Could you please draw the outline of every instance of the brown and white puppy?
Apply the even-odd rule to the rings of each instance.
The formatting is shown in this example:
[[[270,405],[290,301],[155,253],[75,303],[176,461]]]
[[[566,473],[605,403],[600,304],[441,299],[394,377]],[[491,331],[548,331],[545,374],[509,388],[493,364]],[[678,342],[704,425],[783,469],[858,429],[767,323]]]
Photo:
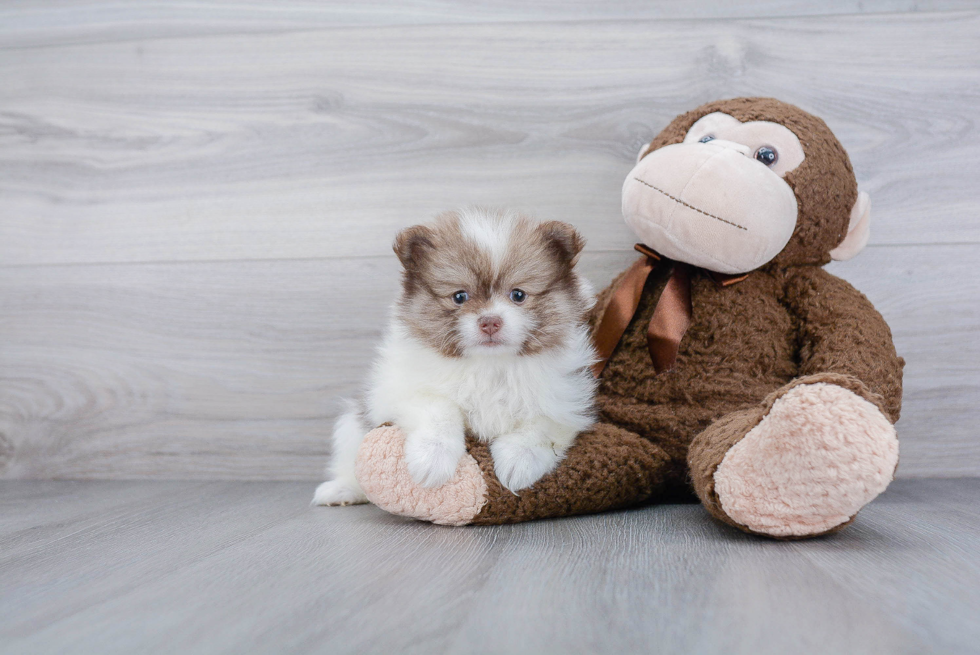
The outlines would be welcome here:
[[[364,409],[353,408],[339,419],[333,437],[334,450],[328,472],[332,479],[318,486],[314,502],[323,505],[341,505],[368,501],[353,474],[358,447],[369,428],[390,421],[406,433],[405,458],[410,475],[422,486],[439,487],[452,477],[465,450],[465,431],[490,444],[496,475],[513,492],[530,486],[556,466],[578,433],[592,425],[595,382],[588,368],[595,360],[585,316],[594,301],[590,286],[574,269],[584,241],[571,226],[560,222],[537,223],[515,212],[470,208],[442,214],[431,224],[411,227],[398,234],[393,247],[404,268],[402,290],[375,365]]]

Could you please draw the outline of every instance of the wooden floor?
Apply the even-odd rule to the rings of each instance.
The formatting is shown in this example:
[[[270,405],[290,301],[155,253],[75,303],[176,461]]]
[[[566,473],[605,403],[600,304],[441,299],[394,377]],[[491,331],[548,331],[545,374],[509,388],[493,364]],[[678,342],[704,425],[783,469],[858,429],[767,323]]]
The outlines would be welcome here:
[[[294,652],[343,653],[686,653],[976,653],[980,637],[980,479],[899,480],[843,533],[814,541],[776,542],[748,536],[711,521],[699,505],[670,505],[577,518],[489,528],[446,528],[400,519],[372,507],[309,508],[312,485],[293,482],[0,482],[0,653]]]

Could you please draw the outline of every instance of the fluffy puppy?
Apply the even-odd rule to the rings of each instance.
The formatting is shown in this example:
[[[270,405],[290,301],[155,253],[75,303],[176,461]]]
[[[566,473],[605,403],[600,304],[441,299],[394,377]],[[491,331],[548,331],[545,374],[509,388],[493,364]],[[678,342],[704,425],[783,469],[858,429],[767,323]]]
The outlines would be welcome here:
[[[574,269],[584,241],[570,225],[556,221],[539,224],[515,212],[470,208],[440,215],[432,224],[410,227],[398,234],[393,247],[404,268],[402,292],[393,309],[387,333],[379,351],[363,407],[352,406],[336,423],[328,475],[333,479],[318,486],[313,502],[326,506],[368,502],[354,475],[356,453],[369,428],[390,421],[405,431],[405,459],[411,478],[423,486],[437,487],[451,479],[465,450],[464,432],[490,443],[497,478],[513,492],[530,486],[555,468],[578,433],[592,425],[595,382],[589,370],[595,356],[584,317],[594,301],[591,287]]]

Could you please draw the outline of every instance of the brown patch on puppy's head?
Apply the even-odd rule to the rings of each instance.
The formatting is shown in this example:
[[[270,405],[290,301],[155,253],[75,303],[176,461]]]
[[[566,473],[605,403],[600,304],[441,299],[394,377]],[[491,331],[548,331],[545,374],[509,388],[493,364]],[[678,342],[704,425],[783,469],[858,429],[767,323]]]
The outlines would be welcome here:
[[[404,266],[402,295],[397,304],[397,316],[415,338],[446,356],[532,355],[564,344],[575,329],[581,328],[592,301],[590,288],[573,270],[584,241],[572,227],[559,221],[540,224],[513,212],[473,208],[441,214],[431,225],[409,227],[398,235],[393,248]]]
[[[857,184],[848,155],[824,121],[793,105],[769,98],[738,98],[709,103],[675,118],[644,150],[641,157],[668,145],[682,143],[690,128],[701,118],[714,112],[726,113],[742,122],[767,121],[783,125],[795,134],[803,147],[805,159],[799,166],[785,175],[785,181],[793,189],[798,205],[797,224],[789,242],[771,262],[777,266],[812,264],[821,265],[830,262],[830,251],[840,244],[846,235],[851,212],[858,195]]]

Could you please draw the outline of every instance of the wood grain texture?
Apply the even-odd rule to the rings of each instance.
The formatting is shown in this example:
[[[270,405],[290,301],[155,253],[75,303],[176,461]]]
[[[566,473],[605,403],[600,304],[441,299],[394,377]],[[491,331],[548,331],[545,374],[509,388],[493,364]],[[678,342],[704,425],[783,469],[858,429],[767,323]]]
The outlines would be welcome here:
[[[143,3],[0,2],[0,478],[312,479],[319,476],[338,397],[358,391],[398,276],[389,245],[396,229],[467,202],[510,205],[576,224],[589,240],[583,266],[599,287],[630,262],[632,238],[620,218],[620,186],[637,150],[677,113],[718,97],[759,93],[795,102],[825,118],[851,153],[860,182],[873,195],[873,245],[855,261],[831,267],[869,295],[892,325],[899,350],[908,360],[900,476],[980,474],[979,282],[971,263],[980,255],[978,115],[980,108],[980,13],[972,2],[758,0],[745,3],[599,2],[474,4],[427,1],[225,3],[216,1]]]
[[[369,26],[617,20],[651,20],[741,18],[951,11],[976,9],[972,0],[824,0],[815,3],[804,0],[775,0],[678,2],[671,0],[619,0],[611,3],[592,0],[539,1],[532,3],[510,0],[477,3],[452,0],[359,0],[355,2],[319,2],[315,0],[292,0],[274,3],[170,0],[136,4],[111,1],[7,0],[0,6],[0,48],[47,46],[52,44],[105,42],[236,33],[269,33],[327,28]]]
[[[512,526],[445,528],[389,516],[374,507],[308,508],[312,485],[295,483],[1,482],[0,496],[0,652],[205,653],[223,652],[360,653],[727,653],[972,653],[980,636],[980,561],[974,545],[980,534],[980,479],[899,481],[860,514],[855,524],[840,534],[805,542],[775,542],[752,537],[711,521],[700,505],[674,505]]]
[[[316,479],[327,454],[327,438],[342,397],[358,394],[383,328],[387,307],[397,284],[397,261],[389,258],[12,268],[0,276],[0,332],[0,428],[2,476],[16,478],[177,478]],[[897,348],[907,360],[904,415],[898,426],[902,447],[901,476],[951,476],[980,472],[980,445],[976,437],[980,360],[980,288],[972,271],[980,245],[929,247],[871,247],[857,259],[830,267],[869,296],[892,326]],[[601,287],[634,258],[630,253],[585,254],[582,270]],[[949,278],[972,282],[950,287]]]
[[[0,59],[0,213],[0,263],[9,264],[299,258],[386,254],[395,229],[462,203],[506,204],[531,209],[542,218],[571,220],[601,250],[628,248],[631,239],[619,216],[620,187],[638,149],[676,114],[721,96],[772,94],[823,116],[852,153],[859,179],[875,201],[874,244],[980,242],[974,182],[980,172],[976,116],[980,101],[980,13],[969,12],[711,21],[599,21],[325,29],[285,34],[238,34],[29,48],[7,51]]]

